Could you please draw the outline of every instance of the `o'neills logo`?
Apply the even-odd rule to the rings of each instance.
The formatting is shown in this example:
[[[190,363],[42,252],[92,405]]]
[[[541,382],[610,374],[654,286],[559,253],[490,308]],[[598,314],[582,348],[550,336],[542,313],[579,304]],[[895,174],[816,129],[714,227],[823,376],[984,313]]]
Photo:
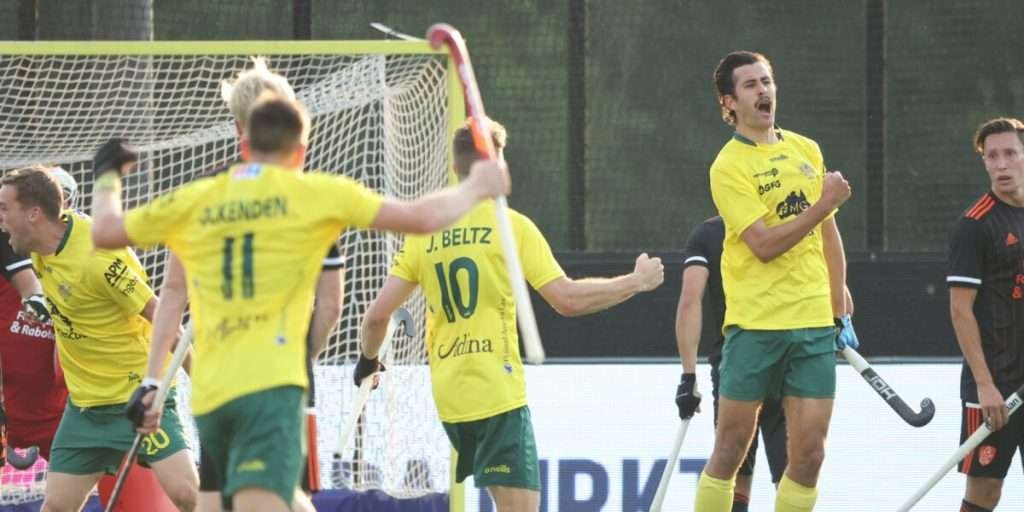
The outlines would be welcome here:
[[[456,337],[450,345],[442,343],[438,345],[437,354],[438,358],[445,359],[450,356],[455,357],[471,354],[486,352],[490,353],[493,352],[491,339],[482,339],[470,338],[468,333],[465,333],[459,337]]]

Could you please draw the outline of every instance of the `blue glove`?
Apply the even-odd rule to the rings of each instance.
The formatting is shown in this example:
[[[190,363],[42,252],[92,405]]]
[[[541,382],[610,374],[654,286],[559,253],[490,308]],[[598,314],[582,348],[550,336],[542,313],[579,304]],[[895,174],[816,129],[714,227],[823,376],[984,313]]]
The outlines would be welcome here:
[[[848,313],[842,316],[834,319],[837,331],[836,340],[836,347],[838,351],[842,351],[847,346],[856,350],[859,346],[859,342],[853,326],[851,317]]]

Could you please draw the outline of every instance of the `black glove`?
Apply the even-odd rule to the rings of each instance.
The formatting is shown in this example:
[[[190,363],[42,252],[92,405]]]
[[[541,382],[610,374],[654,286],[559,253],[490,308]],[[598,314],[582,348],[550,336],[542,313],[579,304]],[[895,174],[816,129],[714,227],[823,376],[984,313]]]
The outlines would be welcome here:
[[[135,428],[141,427],[143,423],[145,414],[149,407],[143,403],[143,398],[150,393],[157,391],[158,385],[150,379],[145,379],[133,393],[130,398],[125,409],[125,414],[132,423]]]
[[[128,143],[126,139],[116,137],[111,139],[96,150],[93,161],[93,174],[97,178],[108,172],[113,171],[117,172],[123,176],[122,166],[127,163],[135,162],[139,159],[136,149]]]
[[[363,380],[368,377],[379,371],[383,372],[387,368],[376,359],[378,358],[370,359],[361,353],[353,376],[355,384],[358,388]]]
[[[42,294],[33,294],[23,300],[22,305],[22,311],[29,320],[38,323],[51,323],[51,318],[49,310],[49,306],[45,298]]]
[[[696,375],[692,373],[683,373],[681,377],[681,381],[677,389],[675,400],[678,410],[680,419],[685,420],[691,418],[698,410],[701,399],[700,393],[695,390],[696,382]]]

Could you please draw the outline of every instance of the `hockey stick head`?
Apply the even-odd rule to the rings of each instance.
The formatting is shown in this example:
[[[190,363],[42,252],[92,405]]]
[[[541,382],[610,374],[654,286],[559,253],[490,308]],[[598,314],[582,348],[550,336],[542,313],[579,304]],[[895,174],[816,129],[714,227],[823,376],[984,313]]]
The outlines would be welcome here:
[[[398,308],[392,315],[392,320],[397,328],[401,328],[402,330],[400,334],[404,336],[413,336],[415,333],[414,321],[410,312],[405,308]]]
[[[30,446],[29,448],[25,449],[23,454],[18,453],[18,451],[12,448],[8,450],[7,457],[7,462],[16,469],[21,470],[25,470],[30,468],[37,462],[39,455],[39,448],[36,446]]]
[[[378,22],[371,22],[369,25],[374,29],[379,31],[388,36],[407,41],[422,41],[422,39],[406,34],[400,32],[388,26]]]
[[[440,49],[442,45],[450,45],[454,54],[456,46],[462,47],[462,38],[460,32],[452,26],[446,23],[437,23],[429,27],[426,35],[429,43],[433,49]]]
[[[916,413],[908,409],[909,413],[905,414],[900,412],[900,416],[910,425],[916,427],[922,427],[928,424],[933,419],[935,412],[935,406],[933,402],[930,398],[925,398],[920,402],[921,411]]]

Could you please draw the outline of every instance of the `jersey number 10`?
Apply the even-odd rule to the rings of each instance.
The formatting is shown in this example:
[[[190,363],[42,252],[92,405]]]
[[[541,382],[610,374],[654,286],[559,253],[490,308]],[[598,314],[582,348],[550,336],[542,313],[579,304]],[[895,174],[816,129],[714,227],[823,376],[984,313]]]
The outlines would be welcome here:
[[[473,315],[477,305],[479,286],[479,272],[476,263],[468,257],[458,257],[449,264],[447,275],[443,263],[435,263],[435,269],[438,280],[442,304],[442,308],[449,323],[456,321],[455,312],[457,308],[459,316],[467,319]],[[459,272],[465,270],[468,283],[468,297],[464,296],[458,278]]]
[[[248,232],[243,234],[241,246],[242,260],[241,296],[245,299],[250,299],[254,296],[253,243],[254,233]],[[221,289],[224,300],[231,300],[234,296],[234,250],[236,237],[225,237],[223,246],[222,273],[223,279]]]

